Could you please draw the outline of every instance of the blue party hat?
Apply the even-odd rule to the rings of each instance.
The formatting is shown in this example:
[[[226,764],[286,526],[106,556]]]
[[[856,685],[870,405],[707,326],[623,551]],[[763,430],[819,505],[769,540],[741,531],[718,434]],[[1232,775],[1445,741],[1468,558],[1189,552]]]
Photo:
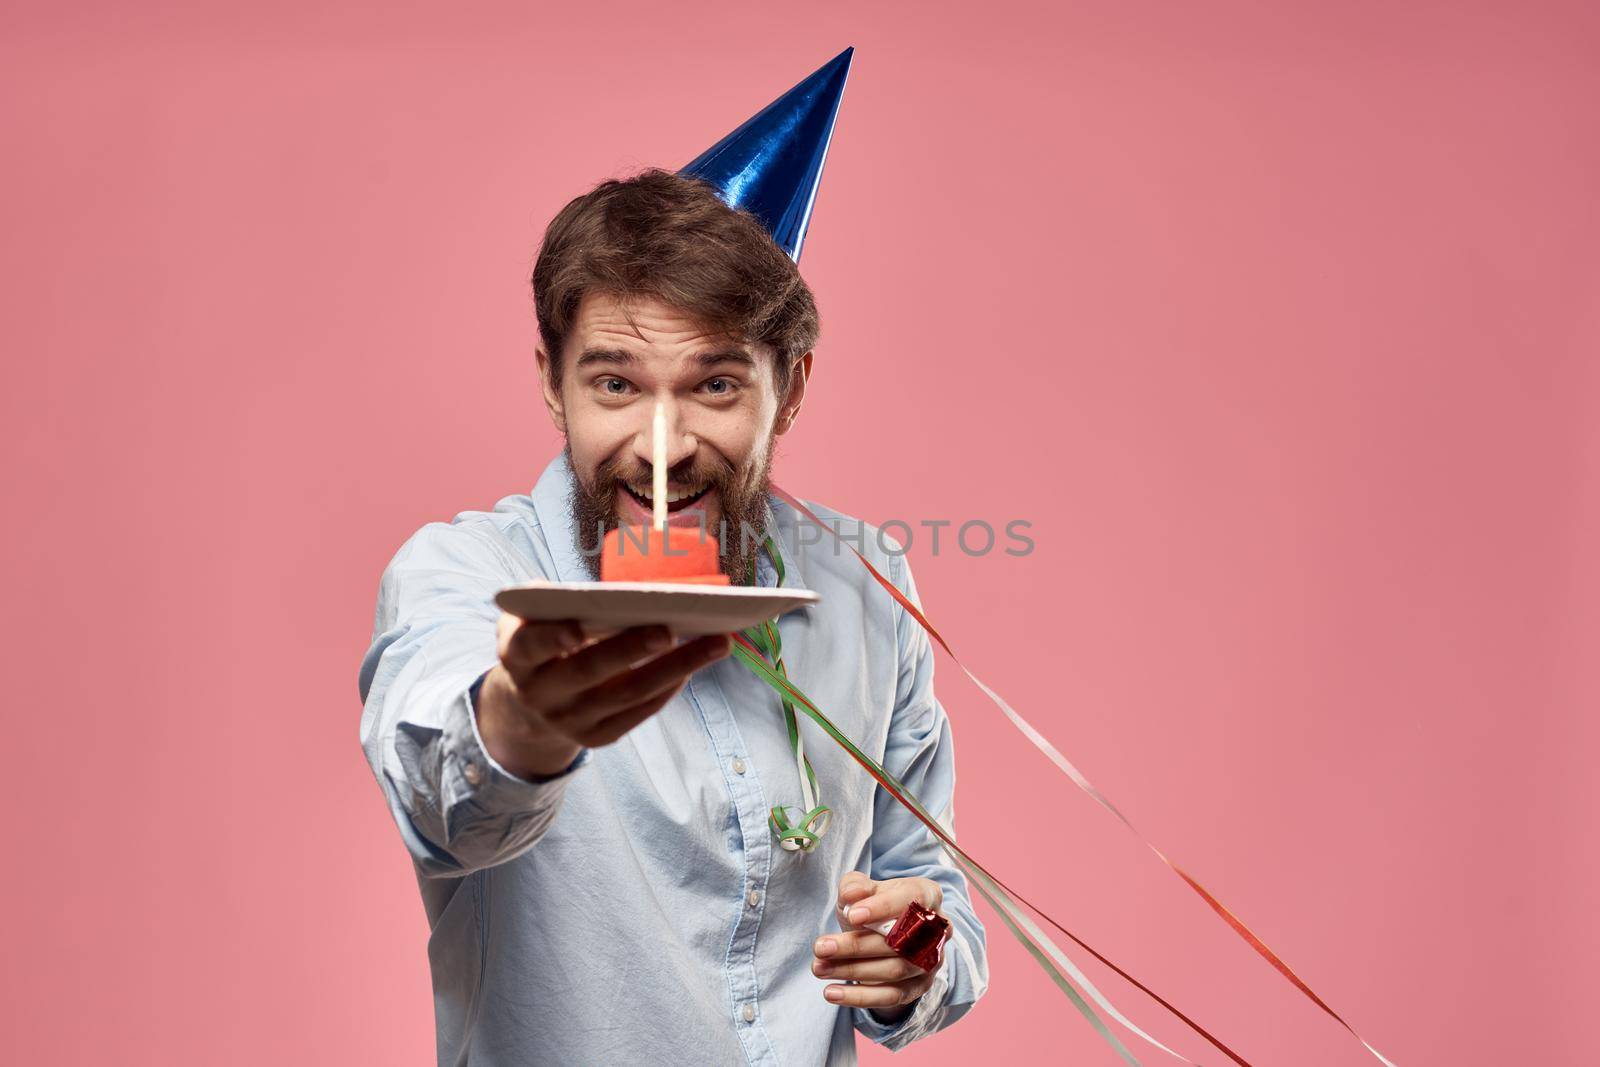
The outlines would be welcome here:
[[[764,222],[774,238],[793,260],[798,261],[820,182],[820,178],[853,55],[853,48],[848,48],[733,131],[682,169],[680,173],[710,182],[729,205],[748,210]]]

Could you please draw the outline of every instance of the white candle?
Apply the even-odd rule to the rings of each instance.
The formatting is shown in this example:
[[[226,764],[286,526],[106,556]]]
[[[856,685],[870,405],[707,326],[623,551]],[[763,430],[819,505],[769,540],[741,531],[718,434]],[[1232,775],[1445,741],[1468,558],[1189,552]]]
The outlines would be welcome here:
[[[652,493],[653,499],[653,525],[656,531],[664,531],[667,513],[666,425],[663,405],[659,400],[655,407],[653,419]]]

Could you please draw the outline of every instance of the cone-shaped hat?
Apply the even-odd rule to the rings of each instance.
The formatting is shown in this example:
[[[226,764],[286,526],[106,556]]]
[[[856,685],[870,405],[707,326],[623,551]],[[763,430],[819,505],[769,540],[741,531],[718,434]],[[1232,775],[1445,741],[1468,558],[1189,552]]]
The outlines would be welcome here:
[[[854,49],[848,48],[684,167],[680,173],[709,181],[728,204],[751,212],[765,223],[775,240],[795,261],[799,260]]]

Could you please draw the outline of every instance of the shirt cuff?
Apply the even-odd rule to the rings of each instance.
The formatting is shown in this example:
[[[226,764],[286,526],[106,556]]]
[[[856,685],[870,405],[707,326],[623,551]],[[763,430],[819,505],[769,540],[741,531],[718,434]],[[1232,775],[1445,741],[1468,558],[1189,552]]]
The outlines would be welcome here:
[[[464,778],[474,787],[481,803],[487,794],[503,794],[509,806],[517,806],[518,798],[536,802],[549,792],[547,785],[565,780],[576,770],[589,762],[593,751],[585,746],[565,768],[553,774],[523,777],[513,774],[497,762],[488,752],[480,733],[477,720],[478,695],[487,675],[487,670],[474,681],[467,694],[467,719],[470,726],[470,739],[462,736]]]

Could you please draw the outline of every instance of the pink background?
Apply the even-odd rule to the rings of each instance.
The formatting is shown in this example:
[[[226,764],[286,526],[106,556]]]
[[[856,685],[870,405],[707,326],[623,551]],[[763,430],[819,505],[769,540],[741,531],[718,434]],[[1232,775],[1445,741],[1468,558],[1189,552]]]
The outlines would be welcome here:
[[[1402,1064],[1593,1063],[1594,848],[1600,462],[1599,21],[1591,5],[1542,3],[1014,4],[972,6],[578,4],[542,17],[529,5],[10,5],[3,39],[5,388],[0,393],[9,516],[4,528],[6,939],[0,1057],[15,1063],[431,1063],[433,1044],[423,916],[405,855],[358,749],[356,680],[382,565],[417,526],[528,488],[559,444],[536,397],[527,275],[544,220],[597,179],[652,163],[677,166],[848,43],[859,50],[805,258],[825,319],[807,410],[778,467],[782,485],[869,519],[1031,519],[1038,551],[1024,560],[912,550],[927,607],[967,659],[1063,747],[1152,837],[1217,891],[1373,1042]],[[1044,762],[945,660],[940,692],[958,727],[961,840],[983,861],[1260,1064],[1351,1065],[1376,1062],[1228,933],[1170,873]],[[1003,1044],[1015,1062],[1115,1062],[983,904],[992,955],[992,991],[969,1019],[900,1058],[960,1064]],[[1105,986],[1136,1019],[1210,1063],[1218,1058],[1113,978]]]

